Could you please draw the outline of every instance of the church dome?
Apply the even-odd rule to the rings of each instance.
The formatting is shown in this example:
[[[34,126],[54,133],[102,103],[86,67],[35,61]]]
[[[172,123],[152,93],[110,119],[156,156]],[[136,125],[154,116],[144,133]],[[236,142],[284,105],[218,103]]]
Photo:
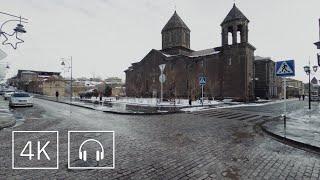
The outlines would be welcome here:
[[[170,30],[177,28],[182,28],[187,30],[190,31],[190,30],[187,26],[179,16],[176,11],[175,11],[173,15],[164,27],[161,32],[167,31]]]

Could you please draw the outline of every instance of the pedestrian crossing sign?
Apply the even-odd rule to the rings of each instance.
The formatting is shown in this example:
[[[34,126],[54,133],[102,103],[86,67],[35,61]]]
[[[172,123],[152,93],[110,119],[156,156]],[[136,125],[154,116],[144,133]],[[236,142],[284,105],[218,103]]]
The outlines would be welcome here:
[[[284,61],[280,61],[276,62],[275,73],[276,71],[276,76],[285,77],[295,76],[295,65],[294,60],[288,60]]]
[[[203,86],[204,85],[206,84],[206,77],[199,77],[199,84]]]

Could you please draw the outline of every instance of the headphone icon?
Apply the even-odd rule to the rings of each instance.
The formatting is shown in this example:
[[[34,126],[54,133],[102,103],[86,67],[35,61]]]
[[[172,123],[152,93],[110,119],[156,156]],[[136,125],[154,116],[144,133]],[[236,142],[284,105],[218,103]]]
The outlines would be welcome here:
[[[98,141],[94,139],[88,139],[83,142],[82,143],[79,148],[79,159],[84,160],[82,161],[87,161],[87,151],[83,151],[83,152],[81,151],[82,147],[85,143],[90,142],[92,141],[97,143],[99,144],[101,148],[101,153],[98,149],[96,152],[96,161],[100,161],[100,160],[104,159],[104,149],[101,143]]]

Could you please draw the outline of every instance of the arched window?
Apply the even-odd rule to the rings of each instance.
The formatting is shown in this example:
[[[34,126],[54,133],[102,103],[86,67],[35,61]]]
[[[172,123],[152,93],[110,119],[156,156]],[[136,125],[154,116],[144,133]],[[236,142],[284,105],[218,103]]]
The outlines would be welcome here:
[[[231,32],[228,32],[228,45],[232,45],[233,37]]]

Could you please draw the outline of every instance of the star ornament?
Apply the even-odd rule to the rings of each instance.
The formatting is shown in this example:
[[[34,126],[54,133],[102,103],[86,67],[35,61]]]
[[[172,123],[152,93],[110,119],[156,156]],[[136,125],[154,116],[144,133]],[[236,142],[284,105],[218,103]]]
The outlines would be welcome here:
[[[5,32],[2,32],[2,36],[3,35],[5,39],[2,43],[4,45],[10,45],[13,49],[17,49],[18,44],[20,44],[24,42],[23,40],[18,37],[18,34],[15,30],[12,34],[9,34]]]

